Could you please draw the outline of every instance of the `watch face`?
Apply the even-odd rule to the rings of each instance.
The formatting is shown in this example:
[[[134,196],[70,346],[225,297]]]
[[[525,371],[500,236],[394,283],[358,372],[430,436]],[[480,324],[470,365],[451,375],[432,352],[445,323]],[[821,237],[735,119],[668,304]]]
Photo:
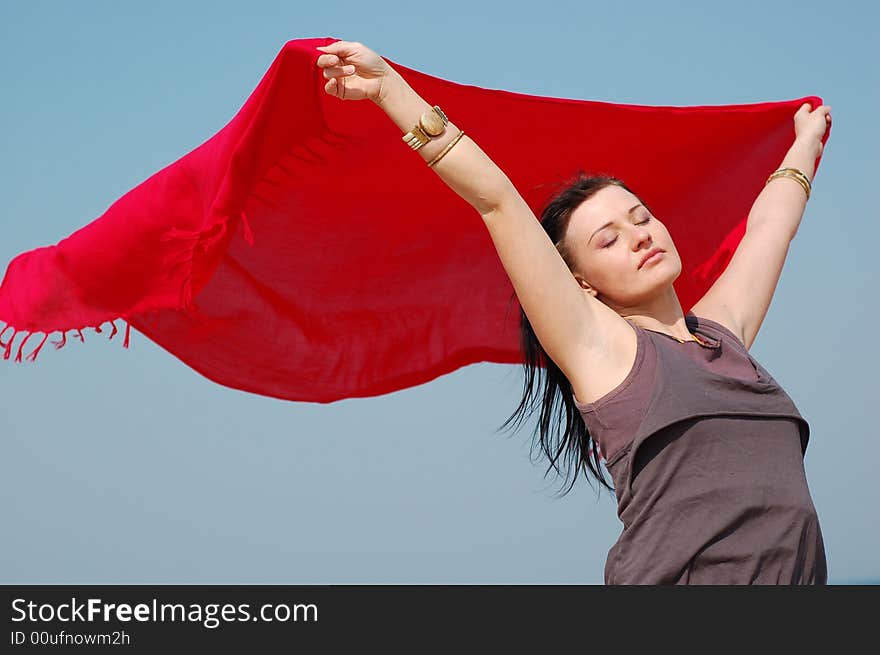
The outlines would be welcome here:
[[[425,112],[420,119],[420,124],[425,131],[432,136],[436,136],[440,134],[444,131],[445,126],[443,121],[437,113],[433,109]]]

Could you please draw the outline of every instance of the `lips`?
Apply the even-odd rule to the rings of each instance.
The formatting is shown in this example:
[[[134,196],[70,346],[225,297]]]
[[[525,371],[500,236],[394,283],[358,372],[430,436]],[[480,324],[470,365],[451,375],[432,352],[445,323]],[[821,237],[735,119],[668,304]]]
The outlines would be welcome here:
[[[639,265],[639,270],[646,263],[648,259],[659,253],[666,252],[659,248],[654,248],[650,250],[646,254],[641,261]]]

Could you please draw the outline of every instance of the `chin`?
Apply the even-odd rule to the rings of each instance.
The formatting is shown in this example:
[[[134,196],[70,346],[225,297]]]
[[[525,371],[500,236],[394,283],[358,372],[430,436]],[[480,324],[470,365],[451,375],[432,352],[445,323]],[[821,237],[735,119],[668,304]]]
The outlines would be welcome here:
[[[682,265],[679,258],[676,257],[670,261],[666,262],[668,265],[664,271],[670,284],[676,280],[680,275],[682,271]]]
[[[671,285],[680,275],[682,271],[682,265],[679,257],[671,257],[663,261],[657,263],[654,267],[652,278],[655,280],[658,287]]]

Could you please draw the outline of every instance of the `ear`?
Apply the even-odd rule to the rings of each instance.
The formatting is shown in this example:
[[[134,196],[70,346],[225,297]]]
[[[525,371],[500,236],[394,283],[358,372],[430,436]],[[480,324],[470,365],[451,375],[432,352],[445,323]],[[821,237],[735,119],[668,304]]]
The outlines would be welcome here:
[[[578,284],[591,295],[595,298],[598,294],[598,291],[586,280],[579,274],[576,273],[574,276]]]

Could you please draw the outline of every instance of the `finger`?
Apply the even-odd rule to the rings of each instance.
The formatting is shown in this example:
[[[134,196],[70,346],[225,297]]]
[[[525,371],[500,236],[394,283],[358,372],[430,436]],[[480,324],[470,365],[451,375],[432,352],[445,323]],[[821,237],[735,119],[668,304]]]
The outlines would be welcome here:
[[[327,53],[334,54],[342,58],[349,56],[355,52],[359,44],[355,42],[341,41],[337,41],[326,46],[317,46],[315,47]]]
[[[334,54],[322,54],[317,58],[316,63],[317,65],[322,67],[338,65],[340,62],[339,58]]]
[[[354,74],[356,68],[352,65],[346,65],[346,66],[326,68],[322,71],[325,78],[338,77]]]
[[[344,65],[342,60],[338,56],[334,54],[326,54],[324,55],[320,55],[316,61],[317,65],[322,67],[331,66],[339,66]]]
[[[333,77],[325,85],[325,90],[333,96],[345,100],[345,90],[344,77],[338,78]]]

